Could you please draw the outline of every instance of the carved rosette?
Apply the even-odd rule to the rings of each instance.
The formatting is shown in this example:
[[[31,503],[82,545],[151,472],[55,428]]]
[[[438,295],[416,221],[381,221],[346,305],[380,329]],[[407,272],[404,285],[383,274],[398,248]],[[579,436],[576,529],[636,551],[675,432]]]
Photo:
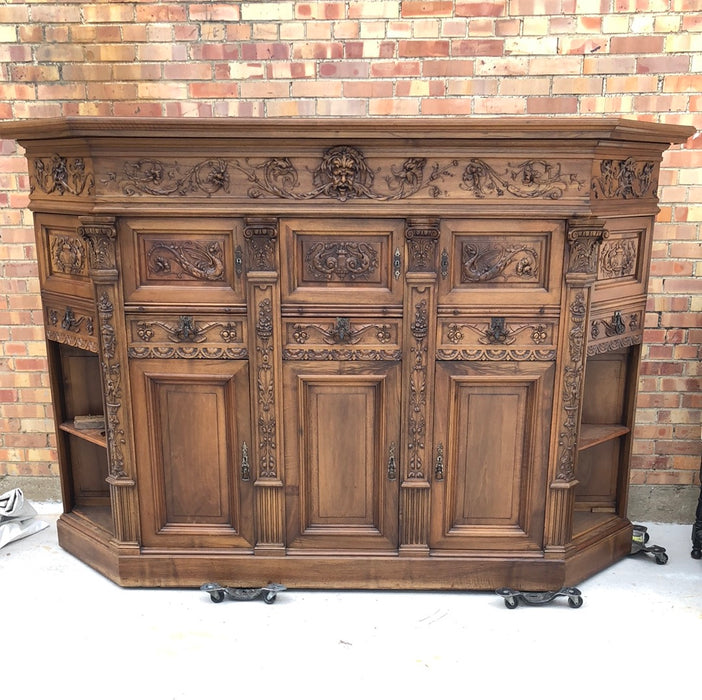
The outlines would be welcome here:
[[[248,258],[248,271],[271,271],[276,269],[276,241],[278,234],[278,220],[273,218],[255,218],[251,217],[246,219],[244,235],[246,241]]]
[[[585,324],[587,309],[583,291],[578,291],[569,308],[570,329],[568,336],[568,358],[563,375],[561,422],[561,430],[559,434],[559,453],[556,480],[568,482],[574,480],[574,469],[577,446],[577,433],[585,354]]]

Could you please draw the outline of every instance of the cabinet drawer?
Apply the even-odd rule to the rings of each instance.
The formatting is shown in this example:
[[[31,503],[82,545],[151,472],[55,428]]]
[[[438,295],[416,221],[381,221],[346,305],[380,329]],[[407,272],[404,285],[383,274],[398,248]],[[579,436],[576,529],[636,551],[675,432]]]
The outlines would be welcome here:
[[[558,305],[560,298],[564,239],[562,222],[546,221],[490,221],[461,219],[442,221],[440,265],[440,290],[439,305],[518,306],[523,304],[527,295],[529,305]]]
[[[127,314],[128,353],[131,358],[180,359],[243,359],[248,358],[246,328],[246,318],[242,316],[201,314],[197,315],[183,315]]]
[[[591,311],[587,345],[587,352],[589,356],[621,349],[642,343],[645,309],[645,304],[635,304],[626,306],[609,304],[605,306],[595,306]]]
[[[403,283],[401,279],[404,221],[386,219],[333,219],[319,220],[302,219],[280,221],[281,282],[283,304],[307,304],[400,305]]]
[[[557,334],[557,319],[552,317],[548,318],[541,316],[524,317],[508,316],[464,316],[439,319],[437,331],[437,357],[441,360],[553,360],[556,356]]]
[[[125,302],[140,305],[173,303],[234,305],[244,303],[244,279],[241,225],[239,221],[230,219],[168,219],[122,219],[119,224],[119,237],[124,260],[123,271]]]
[[[288,360],[401,360],[401,321],[396,318],[381,318],[335,317],[283,319],[283,359]]]

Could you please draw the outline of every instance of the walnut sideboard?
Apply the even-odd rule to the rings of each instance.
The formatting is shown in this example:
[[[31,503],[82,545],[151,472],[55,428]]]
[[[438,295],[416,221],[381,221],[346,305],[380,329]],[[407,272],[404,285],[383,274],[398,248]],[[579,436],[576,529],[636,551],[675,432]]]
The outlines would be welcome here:
[[[615,119],[192,120],[70,118],[4,123],[0,136],[17,139],[27,152],[64,506],[58,525],[60,545],[122,586],[198,586],[207,580],[244,587],[278,581],[290,587],[544,590],[575,584],[630,552],[632,528],[626,517],[629,457],[661,152],[693,134],[693,128]]]

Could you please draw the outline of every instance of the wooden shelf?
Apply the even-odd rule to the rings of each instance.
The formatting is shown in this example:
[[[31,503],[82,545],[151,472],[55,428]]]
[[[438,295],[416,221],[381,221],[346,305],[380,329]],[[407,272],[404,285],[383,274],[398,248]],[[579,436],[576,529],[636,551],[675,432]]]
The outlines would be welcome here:
[[[60,430],[76,436],[87,441],[105,448],[108,446],[104,429],[77,429],[72,421],[66,421],[59,425]]]
[[[615,424],[581,424],[580,433],[578,444],[578,450],[584,450],[626,434],[631,431],[627,426]]]

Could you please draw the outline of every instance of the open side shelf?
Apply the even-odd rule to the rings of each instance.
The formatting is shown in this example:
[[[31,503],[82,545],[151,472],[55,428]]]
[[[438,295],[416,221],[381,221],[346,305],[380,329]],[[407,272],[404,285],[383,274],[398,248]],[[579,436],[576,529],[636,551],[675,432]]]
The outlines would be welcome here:
[[[589,424],[585,423],[581,425],[578,446],[578,450],[583,451],[608,441],[629,433],[630,429],[626,425],[610,424]]]

